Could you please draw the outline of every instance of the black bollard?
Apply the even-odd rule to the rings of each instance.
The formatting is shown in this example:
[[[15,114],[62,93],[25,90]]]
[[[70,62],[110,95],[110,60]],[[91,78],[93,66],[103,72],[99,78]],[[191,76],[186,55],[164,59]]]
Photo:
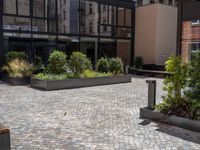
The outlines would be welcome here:
[[[147,80],[146,83],[148,83],[148,108],[150,109],[154,109],[154,108],[156,104],[156,80]]]

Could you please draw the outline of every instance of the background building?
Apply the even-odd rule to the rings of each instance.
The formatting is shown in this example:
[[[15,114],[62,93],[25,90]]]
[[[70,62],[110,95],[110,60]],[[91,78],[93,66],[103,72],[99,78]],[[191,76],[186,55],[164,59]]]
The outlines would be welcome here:
[[[42,58],[44,62],[47,62],[48,55],[52,50],[57,49],[61,50],[69,54],[73,51],[81,50],[89,56],[94,64],[96,63],[97,59],[103,56],[112,57],[120,56],[127,65],[133,62],[134,54],[134,27],[135,5],[132,0],[114,0],[110,1],[92,0],[2,0],[0,3],[0,32],[1,40],[0,55],[2,56],[7,52],[12,50],[19,51],[25,51],[29,56],[30,60],[34,60],[37,55]],[[123,13],[123,19],[128,21],[123,21],[122,25],[120,18]]]
[[[139,7],[136,8],[136,14],[135,35],[135,56],[138,57],[142,57],[145,65],[164,65],[169,56],[174,55],[176,55],[177,41],[177,21],[178,11],[177,7],[155,3],[156,4],[147,5]]]
[[[189,0],[191,1],[186,0],[182,0],[179,6],[179,27],[178,34],[179,32],[178,42],[179,40],[178,46],[179,54],[181,54],[182,58],[185,62],[187,62],[195,58],[195,56],[198,52],[199,49],[200,51],[200,1],[198,0]]]

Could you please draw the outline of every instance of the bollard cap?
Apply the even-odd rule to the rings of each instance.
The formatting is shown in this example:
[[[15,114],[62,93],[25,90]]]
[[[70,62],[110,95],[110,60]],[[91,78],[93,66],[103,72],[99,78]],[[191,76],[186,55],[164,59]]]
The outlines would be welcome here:
[[[146,80],[146,83],[156,83],[156,80]]]

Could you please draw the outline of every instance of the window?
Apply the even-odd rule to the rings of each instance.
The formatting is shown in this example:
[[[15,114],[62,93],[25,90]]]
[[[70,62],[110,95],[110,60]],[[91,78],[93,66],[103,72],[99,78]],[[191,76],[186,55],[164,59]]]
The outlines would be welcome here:
[[[192,25],[200,25],[200,20],[194,20],[193,22],[192,20]]]
[[[107,30],[106,22],[107,22],[105,18],[103,21],[104,26],[103,27],[103,32],[106,32]]]
[[[18,0],[18,14],[21,15],[29,16],[30,14],[30,8],[29,7],[30,5],[28,0],[24,1],[25,0]],[[10,5],[12,5],[11,3]]]
[[[92,4],[93,3],[89,3],[89,14],[92,14],[93,13]]]
[[[13,0],[4,0],[3,2],[4,6],[3,10],[4,8],[4,13],[9,14],[16,14],[16,1],[13,2]]]
[[[66,11],[64,9],[63,14],[63,20],[66,20]]]
[[[89,24],[89,33],[92,34],[93,32],[93,23],[91,21]]]
[[[200,42],[194,42],[190,44],[190,52],[191,56],[190,57],[191,60],[195,59],[196,55],[200,52],[197,50],[200,50]]]

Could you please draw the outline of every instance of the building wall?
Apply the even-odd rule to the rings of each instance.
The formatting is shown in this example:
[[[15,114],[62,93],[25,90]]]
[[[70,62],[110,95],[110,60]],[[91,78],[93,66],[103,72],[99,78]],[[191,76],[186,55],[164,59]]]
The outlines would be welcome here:
[[[136,8],[136,14],[135,47],[135,55],[141,57],[143,57],[144,61],[145,64],[149,64],[164,65],[164,63],[170,55],[175,55],[176,53],[176,49],[177,27],[177,8],[165,5],[159,4],[151,4],[153,5],[149,5],[141,7]]]

